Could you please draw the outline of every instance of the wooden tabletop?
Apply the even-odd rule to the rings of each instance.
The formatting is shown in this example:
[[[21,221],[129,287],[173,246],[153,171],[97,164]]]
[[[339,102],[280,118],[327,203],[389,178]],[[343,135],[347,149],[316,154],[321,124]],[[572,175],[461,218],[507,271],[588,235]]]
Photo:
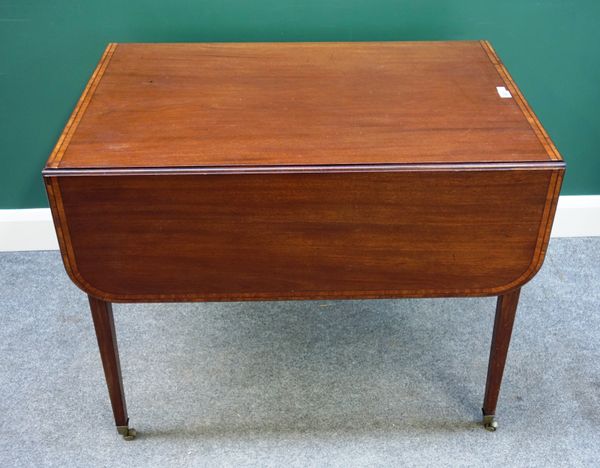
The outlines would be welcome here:
[[[378,165],[437,163],[515,163],[553,161],[561,158],[487,41],[455,42],[134,44],[110,44],[49,160],[47,169],[210,167]]]

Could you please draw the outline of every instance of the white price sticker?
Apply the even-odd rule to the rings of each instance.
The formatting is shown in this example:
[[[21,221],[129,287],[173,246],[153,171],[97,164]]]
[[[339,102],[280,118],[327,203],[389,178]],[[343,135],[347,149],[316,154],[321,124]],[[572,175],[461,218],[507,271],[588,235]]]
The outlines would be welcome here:
[[[498,93],[501,98],[512,98],[512,96],[509,90],[508,90],[503,86],[497,86],[496,88]]]

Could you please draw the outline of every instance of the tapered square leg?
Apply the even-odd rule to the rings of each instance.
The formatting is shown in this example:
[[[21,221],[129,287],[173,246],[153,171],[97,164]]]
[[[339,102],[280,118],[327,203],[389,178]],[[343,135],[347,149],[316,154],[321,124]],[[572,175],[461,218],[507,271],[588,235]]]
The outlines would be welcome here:
[[[495,431],[497,427],[497,423],[495,419],[495,415],[498,398],[511,336],[520,293],[520,289],[516,289],[508,293],[498,297],[494,327],[491,346],[484,402],[482,407],[484,427],[488,430]]]
[[[108,390],[117,430],[127,440],[131,440],[136,436],[135,429],[128,427],[128,418],[121,373],[112,307],[111,303],[89,296],[88,295],[94,325],[100,351],[101,358]]]

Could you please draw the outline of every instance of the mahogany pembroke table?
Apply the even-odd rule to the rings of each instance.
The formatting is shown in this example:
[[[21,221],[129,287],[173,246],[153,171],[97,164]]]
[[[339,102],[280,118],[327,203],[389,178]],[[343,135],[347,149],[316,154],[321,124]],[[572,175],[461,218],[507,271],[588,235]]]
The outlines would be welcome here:
[[[498,296],[483,408],[484,427],[494,431],[496,406],[521,286],[532,278],[543,263],[565,166],[561,157],[487,40],[458,42],[109,44],[42,172],[66,271],[88,296],[117,429],[128,439],[134,438],[125,404],[111,302],[214,301]]]

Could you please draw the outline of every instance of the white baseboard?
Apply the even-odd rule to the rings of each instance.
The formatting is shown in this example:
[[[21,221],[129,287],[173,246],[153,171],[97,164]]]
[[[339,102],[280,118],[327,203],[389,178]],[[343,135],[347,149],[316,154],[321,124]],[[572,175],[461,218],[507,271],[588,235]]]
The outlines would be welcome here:
[[[553,237],[585,237],[600,236],[600,195],[584,195],[580,196],[560,196],[559,199],[551,236]]]
[[[0,210],[0,251],[54,250],[59,248],[49,208],[39,208],[41,209]],[[552,237],[577,237],[600,236],[600,195],[590,196],[560,196],[552,233]]]
[[[20,251],[43,250],[54,250],[59,248],[53,224],[51,213],[49,208],[41,208],[37,209],[0,210],[0,251]]]

